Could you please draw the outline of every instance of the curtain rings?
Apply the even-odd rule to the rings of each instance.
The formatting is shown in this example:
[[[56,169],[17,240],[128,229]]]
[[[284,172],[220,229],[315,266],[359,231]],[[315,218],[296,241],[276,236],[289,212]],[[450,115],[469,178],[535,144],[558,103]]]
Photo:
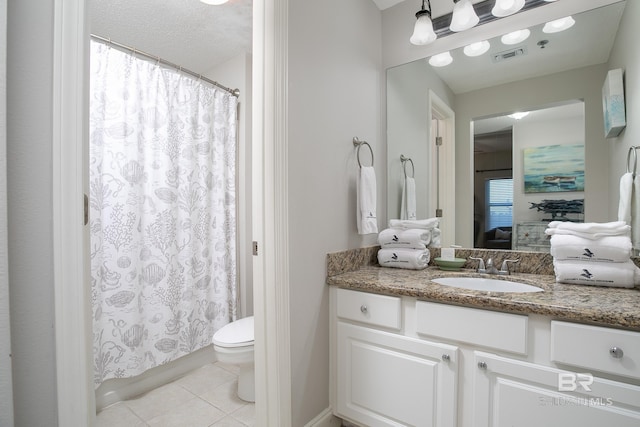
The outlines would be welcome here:
[[[371,166],[375,165],[374,164],[374,154],[372,148],[368,142],[359,140],[358,137],[354,137],[353,140],[353,145],[357,148],[356,155],[359,167],[362,168],[362,165],[360,159],[359,153],[362,146],[362,145],[366,145],[369,149],[371,154]]]
[[[405,178],[409,177],[408,176],[406,168],[407,167],[407,163],[410,163],[412,168],[412,172],[410,177],[413,178],[415,177],[415,167],[413,162],[411,158],[408,158],[401,154],[400,159],[403,165],[403,169]]]

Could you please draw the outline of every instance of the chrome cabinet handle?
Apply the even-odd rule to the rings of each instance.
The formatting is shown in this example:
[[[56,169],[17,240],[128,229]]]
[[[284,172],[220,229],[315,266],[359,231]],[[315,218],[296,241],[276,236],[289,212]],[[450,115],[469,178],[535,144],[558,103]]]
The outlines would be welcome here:
[[[442,357],[443,362],[444,361],[448,361],[446,362],[450,361],[450,355],[446,354],[443,354]]]
[[[360,310],[363,314],[366,314],[368,311],[368,307],[365,305],[361,305]]]
[[[484,369],[482,370],[487,369],[487,365],[486,362],[482,361],[480,362],[478,362],[478,368],[482,369]]]
[[[609,351],[610,355],[614,358],[615,358],[619,359],[623,357],[624,353],[622,349],[618,347],[615,346],[609,349]]]

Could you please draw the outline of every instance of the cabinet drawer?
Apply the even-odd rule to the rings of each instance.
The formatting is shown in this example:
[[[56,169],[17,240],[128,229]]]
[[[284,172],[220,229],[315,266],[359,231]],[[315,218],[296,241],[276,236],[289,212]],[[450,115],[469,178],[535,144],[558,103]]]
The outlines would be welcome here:
[[[343,319],[351,320],[377,326],[399,330],[401,327],[401,299],[398,297],[394,297],[342,289],[337,289],[337,316]]]
[[[442,304],[418,301],[416,305],[417,327],[418,333],[477,345],[525,355],[527,351],[527,343],[528,317],[524,316]]]
[[[636,379],[640,379],[640,333],[621,330],[556,321],[552,321],[551,328],[551,360],[555,362],[590,369]]]

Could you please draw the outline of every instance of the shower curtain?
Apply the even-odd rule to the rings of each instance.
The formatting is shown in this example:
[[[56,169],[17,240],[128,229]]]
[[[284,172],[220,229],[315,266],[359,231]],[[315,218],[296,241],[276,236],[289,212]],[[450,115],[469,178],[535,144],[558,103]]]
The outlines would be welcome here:
[[[211,344],[213,333],[236,318],[236,206],[235,183],[237,98],[227,92],[192,77],[117,49],[105,43],[91,41],[90,135],[90,231],[95,383],[96,387],[106,379],[134,376]]]

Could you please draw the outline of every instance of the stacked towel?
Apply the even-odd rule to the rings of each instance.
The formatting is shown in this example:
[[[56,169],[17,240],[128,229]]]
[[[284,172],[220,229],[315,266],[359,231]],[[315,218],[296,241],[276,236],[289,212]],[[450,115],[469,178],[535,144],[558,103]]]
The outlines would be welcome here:
[[[378,252],[378,261],[381,266],[390,267],[412,269],[423,269],[427,267],[430,260],[430,253],[428,247],[439,246],[440,242],[439,218],[433,218],[424,220],[390,220],[390,228],[386,229],[379,233],[378,240],[381,248]]]
[[[554,269],[557,282],[562,283],[618,287],[633,287],[640,282],[640,271],[630,259],[632,251],[630,228],[624,221],[620,221],[605,223],[575,223],[554,221],[550,223],[545,233],[551,236],[551,254],[554,259]]]
[[[420,270],[427,267],[430,260],[430,253],[428,249],[416,249],[394,248],[390,248],[388,249],[380,249],[377,254],[378,262],[382,267],[389,267]]]
[[[376,180],[374,167],[360,167],[360,172],[357,176],[356,192],[357,204],[357,224],[358,234],[363,235],[377,233],[378,231],[376,209]]]

